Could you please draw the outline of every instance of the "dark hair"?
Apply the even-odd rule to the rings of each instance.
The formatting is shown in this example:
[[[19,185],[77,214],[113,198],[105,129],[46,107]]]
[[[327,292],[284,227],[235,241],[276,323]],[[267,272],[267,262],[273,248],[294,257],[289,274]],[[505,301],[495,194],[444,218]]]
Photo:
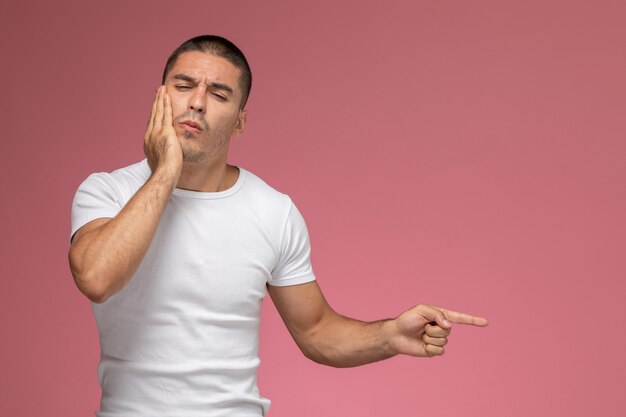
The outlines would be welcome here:
[[[197,51],[210,53],[224,58],[240,70],[241,74],[239,82],[242,93],[241,109],[245,106],[250,92],[252,81],[252,74],[248,63],[242,51],[234,44],[230,41],[222,37],[214,35],[201,35],[188,40],[183,43],[175,50],[172,53],[168,59],[162,77],[162,84],[164,84],[167,76],[181,54],[191,51]]]

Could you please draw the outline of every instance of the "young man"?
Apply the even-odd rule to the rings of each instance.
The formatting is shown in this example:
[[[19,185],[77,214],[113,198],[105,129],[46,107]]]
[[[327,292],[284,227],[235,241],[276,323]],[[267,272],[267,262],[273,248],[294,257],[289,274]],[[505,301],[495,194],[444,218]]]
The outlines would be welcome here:
[[[426,357],[443,354],[452,323],[486,326],[488,320],[434,306],[418,305],[394,319],[367,323],[341,316],[327,304],[315,280],[309,258],[310,246],[305,222],[292,201],[243,168],[226,163],[230,138],[243,132],[247,121],[245,105],[251,86],[251,72],[243,53],[224,37],[200,36],[182,44],[169,58],[163,76],[163,84],[157,91],[144,142],[145,160],[113,172],[93,174],[77,190],[72,212],[72,240],[68,259],[77,287],[91,300],[100,335],[102,354],[98,372],[103,394],[98,417],[161,416],[223,416],[256,417],[266,414],[270,401],[259,396],[256,380],[260,303],[267,291],[301,351],[313,361],[336,367],[356,366],[403,354]]]

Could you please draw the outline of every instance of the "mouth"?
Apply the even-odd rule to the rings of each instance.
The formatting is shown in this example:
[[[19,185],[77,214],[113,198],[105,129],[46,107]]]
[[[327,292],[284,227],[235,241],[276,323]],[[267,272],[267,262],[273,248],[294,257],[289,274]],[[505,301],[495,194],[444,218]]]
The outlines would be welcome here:
[[[198,122],[191,120],[186,120],[179,122],[179,124],[185,131],[195,132],[193,133],[199,132],[203,130],[201,126]]]

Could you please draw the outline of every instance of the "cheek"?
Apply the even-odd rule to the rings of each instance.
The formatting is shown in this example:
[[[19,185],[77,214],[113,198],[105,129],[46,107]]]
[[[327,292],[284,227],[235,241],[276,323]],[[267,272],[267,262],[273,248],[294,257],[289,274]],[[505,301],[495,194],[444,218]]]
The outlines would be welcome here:
[[[186,110],[186,106],[184,101],[182,97],[174,91],[175,92],[168,92],[169,95],[171,100],[172,114],[173,118],[176,118],[178,116],[182,115]]]
[[[220,117],[215,119],[213,123],[213,126],[218,127],[219,125],[219,129],[223,132],[231,132],[234,128],[236,124],[237,118],[233,119],[231,114],[225,114]]]
[[[172,104],[172,113],[174,120],[177,116],[181,116],[186,111],[186,107],[179,101],[175,102],[173,99]]]

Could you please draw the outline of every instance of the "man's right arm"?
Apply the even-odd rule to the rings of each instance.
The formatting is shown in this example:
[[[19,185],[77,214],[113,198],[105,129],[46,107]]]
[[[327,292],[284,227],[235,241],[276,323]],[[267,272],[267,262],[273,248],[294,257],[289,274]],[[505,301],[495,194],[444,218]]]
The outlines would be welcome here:
[[[88,223],[79,229],[73,237],[69,253],[69,262],[73,277],[80,291],[95,303],[102,303],[125,286],[132,277],[146,254],[172,191],[177,184],[182,167],[182,151],[172,125],[172,113],[170,100],[165,91],[164,87],[160,87],[153,105],[151,117],[144,140],[144,149],[153,174],[114,218],[99,218]]]

